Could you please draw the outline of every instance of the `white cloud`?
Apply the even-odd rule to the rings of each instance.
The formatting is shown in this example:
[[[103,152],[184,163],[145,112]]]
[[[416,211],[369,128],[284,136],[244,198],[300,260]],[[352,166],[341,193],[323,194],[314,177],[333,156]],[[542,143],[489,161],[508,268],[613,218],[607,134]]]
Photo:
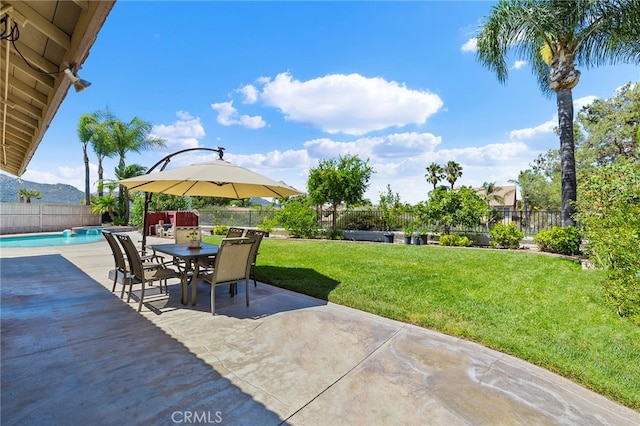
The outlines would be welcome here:
[[[356,74],[345,75],[339,74],[330,75],[306,81],[294,80],[290,73],[281,73],[273,80],[261,80],[265,83],[259,97],[265,105],[278,108],[290,121],[313,126],[331,134],[342,133],[350,135],[358,135],[395,126],[400,127],[410,124],[424,124],[429,116],[437,112],[443,105],[442,100],[436,95],[428,92],[408,89],[405,85],[393,81],[389,82],[380,77],[369,78]]]
[[[305,188],[309,168],[317,166],[320,160],[348,154],[357,155],[364,160],[368,159],[375,172],[372,176],[366,196],[374,203],[378,201],[379,193],[386,191],[387,184],[391,185],[392,191],[400,194],[402,200],[414,204],[427,198],[427,194],[432,188],[425,178],[426,166],[432,162],[443,164],[450,160],[460,163],[463,168],[463,176],[456,185],[479,186],[486,181],[504,185],[511,179],[516,179],[520,171],[529,168],[528,164],[536,154],[524,142],[509,142],[488,144],[484,146],[454,149],[439,149],[441,137],[425,133],[399,133],[382,137],[362,138],[344,141],[338,141],[327,138],[306,141],[304,147],[308,153],[306,161],[299,160],[301,165],[307,164],[306,173],[301,173],[287,182],[299,188]],[[394,150],[404,151],[403,155],[393,156],[387,154]]]
[[[217,122],[223,126],[240,125],[247,128],[254,129],[265,127],[266,123],[261,116],[257,116],[239,115],[238,110],[233,105],[233,101],[218,103],[211,104],[211,108],[218,113]]]
[[[462,53],[475,53],[477,50],[477,38],[473,37],[463,44],[460,49]]]
[[[157,125],[153,127],[152,134],[166,140],[168,147],[183,149],[189,148],[198,147],[199,143],[199,139],[203,138],[206,134],[199,117],[193,117],[188,112],[182,111],[177,111],[176,115],[179,119],[170,125]]]
[[[255,86],[251,85],[247,85],[238,90],[238,92],[242,94],[244,98],[243,103],[248,104],[253,104],[257,102],[258,98],[258,91]]]
[[[558,126],[558,116],[556,113],[552,119],[533,127],[513,130],[508,134],[511,141],[530,141],[535,138],[548,135],[553,133],[555,128]],[[590,104],[598,98],[595,96],[587,96],[575,99],[574,100],[574,116],[585,106]]]
[[[509,136],[512,141],[517,141],[528,140],[533,138],[541,134],[547,134],[552,133],[554,129],[557,125],[557,120],[550,120],[539,125],[534,127],[521,129],[513,130],[509,133]]]
[[[512,65],[512,69],[517,70],[518,70],[525,66],[529,62],[522,60],[516,60],[513,66]]]
[[[574,100],[574,114],[577,114],[583,107],[588,105],[592,103],[599,98],[596,96],[590,95],[592,96],[587,96],[575,99]]]

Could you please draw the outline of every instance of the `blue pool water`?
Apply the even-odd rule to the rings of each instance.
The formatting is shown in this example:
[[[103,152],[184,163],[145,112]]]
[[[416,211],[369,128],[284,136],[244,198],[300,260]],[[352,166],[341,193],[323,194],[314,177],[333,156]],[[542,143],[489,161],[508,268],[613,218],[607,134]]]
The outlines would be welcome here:
[[[101,233],[101,229],[90,229],[78,234],[70,232],[70,230],[66,230],[58,234],[39,234],[10,237],[4,237],[0,238],[0,248],[31,247],[42,247],[91,243],[100,241],[103,237]]]

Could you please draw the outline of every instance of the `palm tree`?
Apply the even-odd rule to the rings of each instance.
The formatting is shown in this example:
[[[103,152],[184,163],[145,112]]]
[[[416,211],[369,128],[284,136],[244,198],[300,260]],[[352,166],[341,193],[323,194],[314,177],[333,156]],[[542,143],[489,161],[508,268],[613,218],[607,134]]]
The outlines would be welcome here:
[[[530,62],[542,90],[547,94],[556,93],[558,114],[562,177],[562,225],[566,226],[575,225],[573,217],[575,200],[577,195],[574,147],[572,90],[579,82],[580,73],[575,66],[588,67],[622,62],[633,63],[640,60],[640,3],[636,0],[596,1],[590,0],[500,0],[492,8],[491,13],[485,21],[477,38],[477,58],[485,66],[496,73],[499,82],[504,83],[508,77],[507,52],[513,52],[517,56]]]
[[[94,199],[91,205],[91,213],[96,214],[102,215],[107,212],[113,222],[114,216],[114,212],[118,204],[118,200],[116,196],[112,194],[105,195],[101,196]]]
[[[116,167],[116,176],[118,180],[121,180],[142,175],[146,172],[147,168],[137,164],[126,165],[123,171]],[[130,193],[128,188],[121,186],[120,189],[123,193],[124,202],[125,210],[123,216],[128,224],[129,215]]]
[[[107,124],[116,118],[107,107],[104,111],[97,111],[92,114],[96,118],[97,122],[93,129],[94,134],[91,143],[98,160],[98,195],[102,197],[104,188],[104,177],[103,160],[107,157],[113,157],[116,153],[115,149],[110,139],[110,130]]]
[[[113,117],[103,124],[108,131],[109,141],[114,153],[119,156],[119,162],[115,172],[124,171],[126,167],[125,160],[126,153],[131,152],[139,153],[144,150],[155,148],[161,148],[166,146],[165,141],[159,137],[151,136],[152,124],[148,122],[135,117],[129,122],[125,123]],[[124,195],[125,189],[121,187],[119,197],[121,210],[124,214],[124,219],[128,222],[128,207],[125,203]]]
[[[450,183],[452,191],[454,189],[454,185],[458,178],[462,176],[462,166],[458,163],[454,161],[449,161],[444,168],[443,171],[446,177],[446,180]]]
[[[145,150],[155,148],[162,148],[166,146],[165,140],[155,136],[149,136],[152,129],[152,123],[134,117],[129,123],[125,123],[118,119],[114,118],[110,119],[105,124],[109,130],[110,141],[114,151],[119,157],[119,162],[118,167],[124,171],[125,166],[125,159],[126,153],[131,152],[139,153]]]
[[[425,176],[427,181],[433,184],[433,189],[435,190],[439,182],[445,177],[442,166],[434,162],[427,167],[426,166],[427,173]]]
[[[90,190],[90,175],[89,160],[87,148],[93,136],[92,126],[91,125],[94,121],[94,117],[85,113],[80,118],[77,130],[78,137],[83,145],[83,154],[85,169],[85,205],[91,205]]]
[[[31,203],[31,199],[33,198],[40,199],[41,197],[41,192],[36,190],[19,189],[18,194],[20,197],[25,199],[26,203]]]
[[[496,186],[495,182],[485,182],[481,185],[483,190],[480,196],[487,204],[488,207],[490,207],[491,201],[495,201],[501,204],[504,204],[504,197],[497,194],[502,188],[498,186]]]

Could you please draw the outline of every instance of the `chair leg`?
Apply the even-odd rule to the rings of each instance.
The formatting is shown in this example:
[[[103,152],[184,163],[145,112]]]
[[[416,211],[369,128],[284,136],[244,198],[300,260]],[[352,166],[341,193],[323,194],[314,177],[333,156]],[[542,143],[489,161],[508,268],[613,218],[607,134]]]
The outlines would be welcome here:
[[[255,265],[254,263],[251,267],[252,277],[253,277],[254,287],[257,287],[257,282],[255,276]]]
[[[246,303],[247,308],[249,305],[249,278],[247,275],[247,278],[245,280],[245,287]]]
[[[140,299],[139,301],[138,312],[141,312],[141,310],[143,302],[145,290],[145,283],[143,280],[142,285],[142,287]]]
[[[211,286],[211,311],[212,315],[215,315],[215,284],[212,283]]]
[[[123,299],[126,286],[127,282],[127,272],[123,273],[121,294],[120,298]]]
[[[130,301],[132,291],[133,283],[133,277],[129,276],[129,288],[127,302],[128,304]]]
[[[112,288],[112,293],[115,292],[117,282],[118,274],[118,269],[115,269],[114,272],[114,280]]]

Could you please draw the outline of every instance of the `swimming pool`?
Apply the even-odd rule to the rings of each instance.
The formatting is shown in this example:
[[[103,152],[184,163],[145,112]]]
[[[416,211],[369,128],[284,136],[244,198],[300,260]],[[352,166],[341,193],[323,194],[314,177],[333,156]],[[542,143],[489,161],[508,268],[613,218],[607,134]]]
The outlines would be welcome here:
[[[0,238],[0,248],[13,248],[22,247],[20,248],[55,246],[81,244],[97,242],[103,239],[101,229],[91,229],[81,234],[72,233],[69,229],[57,234],[42,234],[26,235],[10,237],[4,237]]]

